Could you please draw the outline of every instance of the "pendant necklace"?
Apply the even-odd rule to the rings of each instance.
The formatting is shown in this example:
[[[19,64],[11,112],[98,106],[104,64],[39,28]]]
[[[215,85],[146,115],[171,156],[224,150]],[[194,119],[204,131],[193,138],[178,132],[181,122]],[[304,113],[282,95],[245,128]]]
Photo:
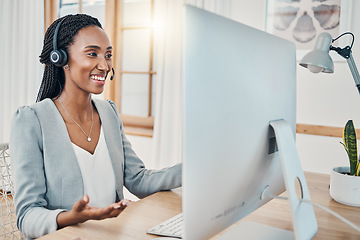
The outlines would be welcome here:
[[[90,136],[92,131],[93,125],[93,107],[91,103],[91,125],[89,133],[89,135],[87,135],[83,129],[73,118],[70,113],[69,113],[64,105],[60,99],[60,98],[58,99],[60,103],[64,109],[65,111],[76,125],[78,126],[85,135],[87,137],[87,141],[90,142],[91,142],[91,140]]]

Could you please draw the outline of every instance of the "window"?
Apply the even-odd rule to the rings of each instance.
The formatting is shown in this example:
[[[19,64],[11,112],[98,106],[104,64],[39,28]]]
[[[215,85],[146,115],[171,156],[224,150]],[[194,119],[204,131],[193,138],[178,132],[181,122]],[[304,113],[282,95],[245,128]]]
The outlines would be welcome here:
[[[117,15],[113,29],[116,29],[115,35],[116,49],[121,51],[116,51],[116,64],[114,64],[116,73],[113,86],[106,96],[117,104],[127,133],[151,137],[154,122],[153,111],[154,107],[155,87],[154,81],[156,73],[153,64],[153,30],[152,26],[153,18],[153,0],[123,0],[112,4],[117,9],[121,9],[116,13],[122,13]]]
[[[105,0],[59,0],[59,17],[71,14],[83,13],[88,14],[97,18],[105,29]]]

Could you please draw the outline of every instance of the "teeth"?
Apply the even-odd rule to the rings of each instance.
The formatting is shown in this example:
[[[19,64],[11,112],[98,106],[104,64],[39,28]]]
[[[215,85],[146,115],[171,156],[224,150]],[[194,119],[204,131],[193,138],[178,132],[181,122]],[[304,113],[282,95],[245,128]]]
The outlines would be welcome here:
[[[92,79],[100,81],[105,81],[105,77],[97,76],[91,76]]]

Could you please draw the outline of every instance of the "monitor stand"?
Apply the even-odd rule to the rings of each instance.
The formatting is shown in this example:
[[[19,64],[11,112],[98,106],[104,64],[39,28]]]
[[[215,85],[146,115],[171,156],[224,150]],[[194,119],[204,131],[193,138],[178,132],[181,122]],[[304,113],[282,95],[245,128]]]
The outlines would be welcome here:
[[[308,240],[313,238],[317,232],[318,227],[312,205],[311,204],[302,202],[298,199],[296,191],[295,182],[298,181],[301,187],[303,199],[310,200],[310,196],[305,178],[298,155],[296,147],[295,140],[291,127],[285,120],[270,121],[270,125],[274,130],[281,161],[283,175],[288,197],[288,200],[292,218],[294,232],[261,224],[249,222],[242,222],[228,231],[218,238],[222,240],[229,239],[243,239],[258,240],[262,239],[271,240],[291,239],[302,240]]]

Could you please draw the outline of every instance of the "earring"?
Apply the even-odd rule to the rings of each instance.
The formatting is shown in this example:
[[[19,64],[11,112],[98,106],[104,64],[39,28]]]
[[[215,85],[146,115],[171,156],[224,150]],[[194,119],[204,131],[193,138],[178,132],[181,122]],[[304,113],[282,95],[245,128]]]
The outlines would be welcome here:
[[[64,66],[64,70],[69,70],[69,66],[67,64]]]

